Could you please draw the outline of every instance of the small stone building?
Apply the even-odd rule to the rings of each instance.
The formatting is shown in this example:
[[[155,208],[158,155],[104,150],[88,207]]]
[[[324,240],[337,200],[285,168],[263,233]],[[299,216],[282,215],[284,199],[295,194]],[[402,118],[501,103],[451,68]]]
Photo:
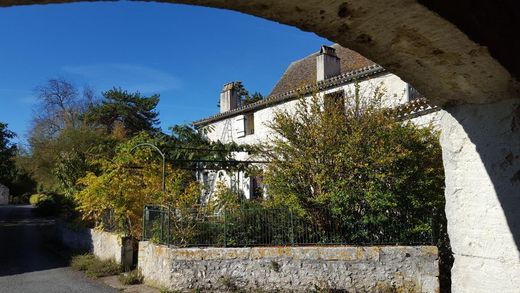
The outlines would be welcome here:
[[[0,184],[0,205],[7,205],[9,202],[9,188],[4,185]]]

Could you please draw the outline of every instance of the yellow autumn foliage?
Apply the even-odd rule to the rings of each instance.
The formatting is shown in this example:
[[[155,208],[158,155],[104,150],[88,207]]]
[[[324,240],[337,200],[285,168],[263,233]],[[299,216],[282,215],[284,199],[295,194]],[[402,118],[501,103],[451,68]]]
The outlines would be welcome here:
[[[188,207],[196,205],[200,196],[200,189],[191,172],[172,168],[167,164],[166,171],[166,192],[162,192],[162,166],[160,158],[152,149],[140,148],[130,152],[133,147],[139,143],[146,142],[156,143],[147,134],[141,134],[118,147],[115,158],[108,160],[104,159],[95,163],[100,165],[100,174],[89,173],[78,181],[78,185],[82,188],[75,198],[78,204],[78,209],[85,220],[95,221],[96,225],[101,226],[104,213],[110,210],[120,232],[124,232],[136,238],[140,238],[142,231],[142,219],[144,205],[149,204],[163,205],[173,207]]]

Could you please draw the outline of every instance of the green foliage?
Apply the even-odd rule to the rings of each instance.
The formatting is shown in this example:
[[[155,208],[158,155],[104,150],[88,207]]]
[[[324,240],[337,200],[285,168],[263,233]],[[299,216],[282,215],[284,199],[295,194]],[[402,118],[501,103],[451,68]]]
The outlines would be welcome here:
[[[271,270],[273,270],[275,272],[279,272],[280,270],[280,264],[277,262],[273,260],[270,262],[270,266]]]
[[[247,105],[252,104],[263,99],[262,93],[256,92],[251,95],[249,92],[240,81],[238,81],[234,83],[233,88],[236,94],[237,94],[240,99],[241,103],[243,106]]]
[[[80,271],[84,271],[88,277],[94,278],[98,278],[107,276],[118,275],[121,271],[121,266],[113,260],[102,260],[98,258],[91,254],[86,254],[82,255],[74,256],[71,261],[71,267],[75,269]]]
[[[35,213],[39,216],[59,216],[67,220],[74,218],[76,215],[74,208],[74,204],[72,199],[66,197],[60,194],[51,192],[42,193],[36,194],[31,195],[29,199],[29,203],[35,207]]]
[[[100,220],[106,210],[111,210],[116,222],[123,223],[118,227],[125,226],[124,232],[137,238],[141,237],[143,208],[145,204],[153,203],[166,205],[174,207],[191,206],[197,204],[200,193],[200,189],[194,178],[193,174],[184,170],[174,169],[168,165],[166,169],[166,194],[161,191],[162,184],[161,182],[162,166],[159,155],[151,148],[145,147],[132,149],[140,143],[151,143],[161,148],[163,144],[160,140],[151,137],[144,132],[117,146],[115,157],[108,159],[101,159],[97,161],[100,169],[98,173],[89,172],[77,182],[81,185],[82,190],[75,196],[84,219],[92,220],[101,225]]]
[[[153,133],[157,131],[156,126],[158,123],[158,112],[154,111],[159,101],[159,95],[155,95],[148,97],[142,96],[139,92],[131,93],[119,88],[114,88],[103,93],[103,99],[101,104],[92,107],[84,114],[84,119],[87,124],[103,128],[107,133],[111,133],[117,129],[118,125],[122,126],[125,134],[131,136],[142,131]]]
[[[246,89],[241,81],[237,81],[233,83],[233,89],[235,93],[238,97],[240,101],[242,106],[244,106],[249,105],[264,99],[263,95],[259,92],[255,92],[251,95],[247,89]],[[217,106],[220,107],[220,100]]]
[[[39,202],[48,198],[49,197],[45,194],[32,194],[29,199],[29,203],[34,206],[36,206]]]
[[[50,195],[44,195],[38,198],[38,199],[35,205],[36,209],[35,211],[37,215],[42,216],[56,216],[59,214],[60,210],[60,199],[55,195],[48,194]]]
[[[43,190],[60,192],[70,196],[77,191],[75,185],[77,179],[84,176],[87,171],[96,171],[96,165],[89,163],[96,160],[100,157],[109,157],[113,155],[113,150],[118,141],[116,138],[104,135],[102,132],[82,126],[78,128],[67,128],[60,130],[54,137],[42,139],[33,136],[29,138],[31,148],[29,153],[18,158],[19,165],[30,174],[39,184]]]
[[[327,228],[327,220],[349,228],[349,223],[362,223],[377,227],[387,227],[401,223],[409,223],[411,228],[406,231],[410,236],[431,231],[431,217],[440,217],[444,204],[443,190],[444,176],[438,134],[430,128],[419,128],[412,124],[398,122],[381,107],[382,91],[378,89],[369,97],[362,97],[357,89],[352,97],[348,97],[346,111],[342,100],[329,101],[324,105],[316,95],[310,99],[301,99],[294,111],[282,111],[277,113],[270,127],[276,134],[275,138],[263,147],[262,155],[271,161],[265,173],[265,180],[269,187],[270,206],[287,206]]]
[[[92,254],[82,254],[84,255],[80,255],[74,256],[71,260],[71,267],[74,269],[81,271],[86,271],[96,260],[95,256]]]
[[[121,274],[119,277],[120,282],[125,285],[129,285],[142,284],[144,280],[144,277],[139,269],[137,269],[130,271],[131,272]]]
[[[15,133],[7,129],[7,124],[0,122],[0,184],[9,185],[13,178],[15,171],[15,167],[14,158],[17,151],[17,147],[10,141],[15,137]]]
[[[264,99],[263,95],[261,93],[257,92],[256,92],[251,95],[249,95],[249,94],[244,97],[243,98],[241,102],[243,106],[249,105],[255,103]]]

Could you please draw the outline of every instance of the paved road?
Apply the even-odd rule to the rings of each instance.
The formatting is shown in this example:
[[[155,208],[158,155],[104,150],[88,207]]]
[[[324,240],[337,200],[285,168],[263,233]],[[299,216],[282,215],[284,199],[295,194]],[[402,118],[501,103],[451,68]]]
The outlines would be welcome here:
[[[46,247],[53,229],[53,221],[51,220],[34,217],[31,206],[0,206],[0,293],[14,292],[41,293],[50,292],[54,293],[85,292],[119,292],[100,283],[86,278],[80,273],[72,270],[65,261]]]

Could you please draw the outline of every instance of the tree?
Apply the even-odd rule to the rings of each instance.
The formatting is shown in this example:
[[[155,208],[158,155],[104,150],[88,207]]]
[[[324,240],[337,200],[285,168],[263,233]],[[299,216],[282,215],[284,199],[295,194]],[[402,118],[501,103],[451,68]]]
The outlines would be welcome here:
[[[249,94],[242,98],[242,102],[241,100],[242,105],[247,105],[252,104],[264,99],[263,95],[261,93],[257,92],[256,92],[251,95],[249,95]]]
[[[80,126],[81,122],[81,115],[90,107],[94,104],[94,95],[92,89],[87,87],[83,88],[83,95],[81,96],[78,89],[71,82],[61,78],[56,79],[51,79],[44,85],[37,87],[36,92],[39,105],[36,111],[33,121],[34,125],[31,135],[32,137],[47,138],[52,137],[61,130],[65,128],[76,128]]]
[[[254,103],[263,99],[262,93],[256,92],[251,95],[249,92],[240,81],[234,83],[233,87],[235,92],[238,96],[241,102],[242,107],[243,106],[248,105]]]
[[[95,96],[92,88],[84,87],[81,92],[73,83],[61,78],[51,79],[44,85],[37,87],[36,92],[38,103],[34,110],[33,124],[28,141],[30,146],[25,153],[20,155],[18,159],[19,166],[28,174],[37,181],[40,188],[49,191],[61,191],[60,181],[56,178],[54,170],[59,161],[71,156],[75,152],[84,153],[93,144],[85,142],[92,137],[93,132],[88,132],[82,120],[84,113],[96,104]],[[74,132],[80,134],[75,136]]]
[[[120,230],[128,233],[136,238],[141,237],[143,211],[144,205],[149,203],[167,205],[173,208],[184,207],[190,207],[198,203],[200,195],[200,189],[192,173],[185,170],[175,169],[168,164],[167,168],[166,193],[161,192],[161,179],[162,168],[159,156],[150,148],[138,148],[131,152],[132,148],[140,143],[151,143],[161,148],[165,147],[163,142],[143,132],[135,136],[117,147],[116,155],[111,159],[102,159],[98,161],[100,168],[98,173],[89,172],[78,181],[81,191],[75,195],[84,219],[95,221],[98,225],[102,224],[103,213],[108,210],[112,211],[114,219]]]
[[[233,83],[233,89],[235,93],[239,98],[241,105],[244,106],[249,105],[264,99],[263,95],[259,92],[256,92],[252,94],[251,95],[247,89],[246,89],[241,81],[238,81]],[[220,106],[220,104],[217,105]]]
[[[188,125],[175,125],[170,128],[172,135],[163,138],[166,143],[165,148],[169,160],[177,167],[196,169],[194,168],[205,169],[227,169],[231,166],[225,162],[233,159],[233,152],[242,151],[246,150],[244,146],[240,146],[234,143],[228,143],[224,144],[219,141],[215,142],[209,140],[206,135],[208,129],[196,129]]]
[[[0,122],[0,183],[8,186],[11,182],[15,173],[15,168],[16,170],[14,159],[16,155],[17,149],[16,145],[10,141],[16,136],[14,132],[10,131],[7,124]]]
[[[84,118],[85,122],[94,127],[100,127],[110,134],[115,131],[130,136],[142,131],[153,133],[157,132],[158,114],[155,110],[159,102],[159,95],[153,95],[149,97],[142,96],[139,92],[130,93],[120,88],[114,88],[102,93],[103,97],[101,103],[92,107],[85,113]]]
[[[443,195],[444,177],[438,134],[430,128],[419,128],[409,122],[397,122],[389,109],[383,109],[381,99],[383,95],[379,88],[369,96],[360,96],[358,85],[352,96],[327,102],[316,96],[309,99],[302,98],[294,111],[287,110],[278,112],[269,126],[276,135],[269,143],[263,146],[263,156],[270,160],[265,175],[271,204],[288,206],[312,218],[326,229],[330,219],[337,225],[348,226],[357,223],[382,229],[398,231],[398,226],[407,224],[408,229],[402,230],[410,236],[432,230],[430,218],[443,216],[444,199]],[[326,103],[340,103],[332,107]]]

